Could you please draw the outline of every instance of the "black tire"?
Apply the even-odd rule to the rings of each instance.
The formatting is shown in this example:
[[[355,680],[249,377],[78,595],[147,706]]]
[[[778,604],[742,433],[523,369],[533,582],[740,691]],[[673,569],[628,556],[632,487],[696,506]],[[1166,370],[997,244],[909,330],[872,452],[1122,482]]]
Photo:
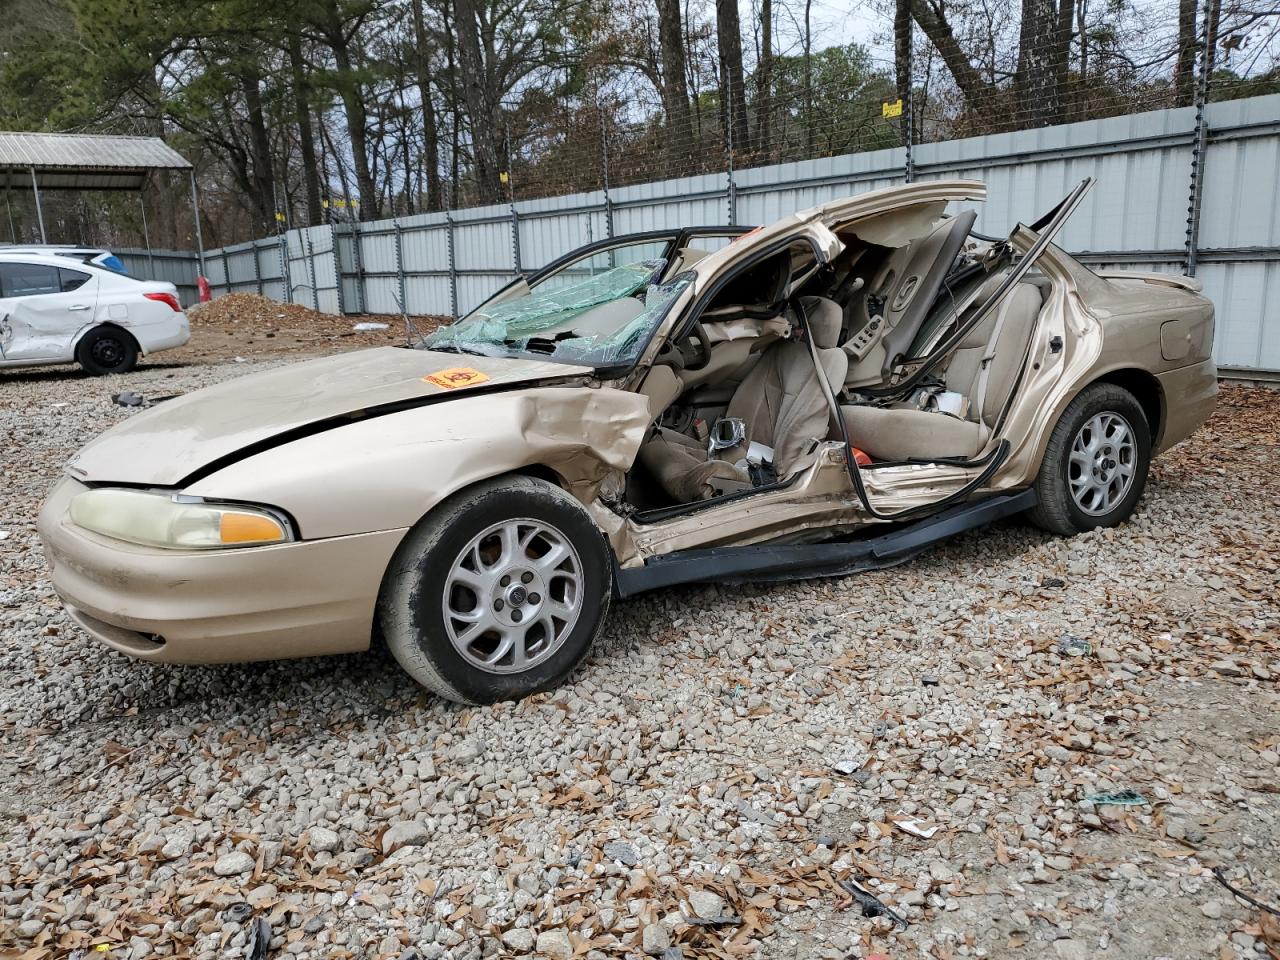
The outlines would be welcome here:
[[[76,348],[76,360],[87,373],[95,375],[119,374],[129,372],[136,366],[139,350],[137,343],[127,331],[113,326],[101,326],[91,330],[83,336]]]
[[[452,496],[429,513],[404,539],[383,578],[377,613],[380,630],[394,657],[413,678],[442,697],[460,703],[482,704],[522,698],[559,685],[586,656],[606,620],[612,589],[612,558],[605,537],[579,502],[551,483],[525,476],[508,476],[485,481]],[[486,630],[459,649],[449,635],[467,631],[466,621],[445,617],[446,602],[453,609],[475,605],[466,611],[493,621],[490,605],[505,597],[504,621],[513,617],[518,606],[529,613],[521,635],[539,651],[522,669],[509,656],[497,663],[498,673],[473,661],[497,653],[501,644],[497,630]],[[486,532],[508,524],[534,538],[505,567],[499,557],[484,573],[487,595],[456,584],[445,596],[446,582],[466,564],[481,557],[481,551],[500,548],[499,534]],[[531,565],[529,591],[521,596],[516,578],[496,579],[501,572],[539,563],[538,550],[555,542],[556,535],[572,548],[562,567],[547,576],[541,565],[535,581]],[[577,607],[576,619],[554,625],[554,636],[543,623],[552,603]],[[521,627],[505,621],[502,628],[520,632]],[[531,592],[541,584],[547,596]],[[576,603],[566,600],[572,588]]]
[[[1098,528],[1115,526],[1126,520],[1134,511],[1143,493],[1149,470],[1151,455],[1150,427],[1142,407],[1130,392],[1114,384],[1096,383],[1087,387],[1069,404],[1052,432],[1036,481],[1038,504],[1028,514],[1032,522],[1048,531],[1068,536]],[[1131,456],[1132,475],[1127,488],[1116,486],[1114,504],[1095,496],[1093,512],[1086,511],[1073,495],[1071,453],[1077,437],[1085,426],[1106,415],[1122,418],[1132,432]],[[1105,463],[1116,463],[1114,459],[1107,458]]]

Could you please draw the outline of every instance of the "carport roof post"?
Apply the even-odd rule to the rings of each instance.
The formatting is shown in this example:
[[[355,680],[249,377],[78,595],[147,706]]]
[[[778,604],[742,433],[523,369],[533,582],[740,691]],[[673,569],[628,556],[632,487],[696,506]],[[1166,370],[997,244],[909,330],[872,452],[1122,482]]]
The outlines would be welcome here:
[[[34,200],[42,245],[47,242],[46,233],[40,199],[39,186],[38,186],[36,169],[33,165],[30,170]]]

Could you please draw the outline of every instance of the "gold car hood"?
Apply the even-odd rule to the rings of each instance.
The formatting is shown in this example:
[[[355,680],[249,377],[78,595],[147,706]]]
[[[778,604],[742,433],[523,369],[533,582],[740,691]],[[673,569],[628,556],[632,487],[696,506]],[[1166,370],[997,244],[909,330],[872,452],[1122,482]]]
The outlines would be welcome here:
[[[297,363],[236,379],[165,402],[137,414],[89,443],[68,463],[67,472],[79,480],[171,487],[250,448],[257,450],[293,436],[324,429],[408,405],[518,385],[590,374],[591,368],[531,359],[486,357],[382,347]]]

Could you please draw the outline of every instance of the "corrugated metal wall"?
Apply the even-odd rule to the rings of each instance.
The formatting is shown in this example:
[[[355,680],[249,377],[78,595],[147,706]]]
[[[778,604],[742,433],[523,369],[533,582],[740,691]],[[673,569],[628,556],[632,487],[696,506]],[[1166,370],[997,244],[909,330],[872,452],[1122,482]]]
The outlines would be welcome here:
[[[281,282],[278,238],[212,252],[205,258],[215,292],[260,289],[270,297],[288,285],[288,299],[332,312],[466,313],[511,279],[517,270],[532,271],[584,243],[612,235],[677,226],[764,223],[824,201],[903,182],[904,150],[892,149],[738,171],[734,176],[704,175],[559,197],[360,224],[316,227],[288,232],[287,277]],[[988,201],[979,209],[978,232],[1002,236],[1019,220],[1031,222],[1058,202],[1078,180],[1093,175],[1099,182],[1058,240],[1088,262],[1117,267],[1181,272],[1185,259],[1188,197],[1195,119],[1193,109],[1183,108],[919,146],[914,157],[918,179],[975,178],[988,183]],[[1197,273],[1218,308],[1216,359],[1226,366],[1280,371],[1280,189],[1280,95],[1210,104]]]
[[[131,275],[139,278],[170,282],[178,288],[180,301],[184,304],[194,303],[197,297],[195,281],[197,273],[195,254],[189,251],[157,250],[149,251],[143,248],[124,248],[111,251],[120,258]]]

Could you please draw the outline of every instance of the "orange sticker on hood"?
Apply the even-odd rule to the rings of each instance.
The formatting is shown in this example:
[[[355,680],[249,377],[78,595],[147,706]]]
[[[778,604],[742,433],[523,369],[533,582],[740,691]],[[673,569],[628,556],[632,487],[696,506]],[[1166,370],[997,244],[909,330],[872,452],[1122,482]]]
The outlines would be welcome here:
[[[422,380],[433,384],[444,389],[452,389],[471,386],[488,381],[490,376],[471,368],[451,368],[422,377]]]

